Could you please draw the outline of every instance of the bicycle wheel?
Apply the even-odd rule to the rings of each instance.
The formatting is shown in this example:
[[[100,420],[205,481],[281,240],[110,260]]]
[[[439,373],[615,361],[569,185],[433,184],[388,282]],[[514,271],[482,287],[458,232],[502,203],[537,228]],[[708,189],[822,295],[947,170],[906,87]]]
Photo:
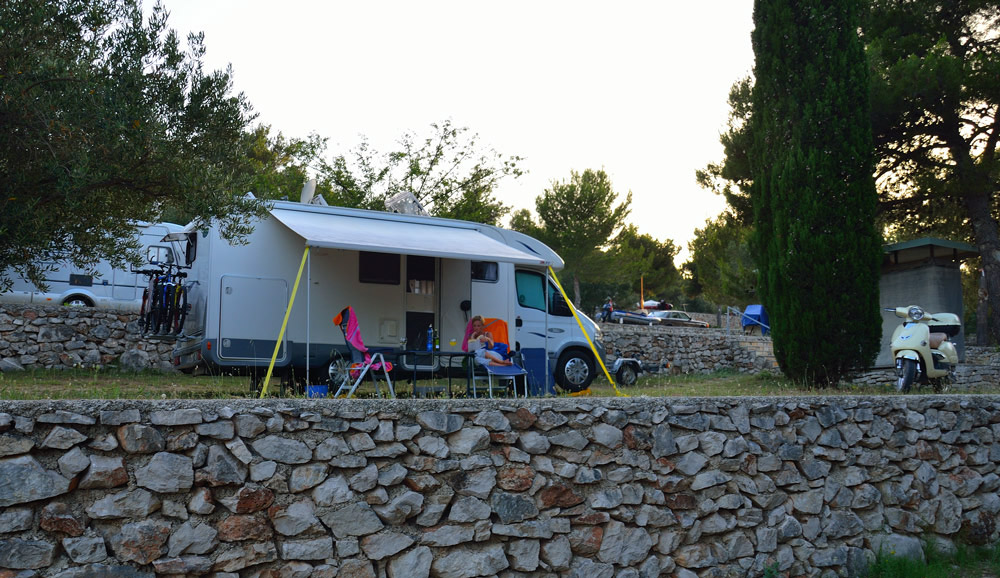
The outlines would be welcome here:
[[[186,287],[179,284],[175,287],[174,310],[174,318],[173,333],[176,335],[181,335],[186,318],[188,308]]]
[[[174,323],[174,292],[177,286],[172,281],[164,287],[163,294],[163,321],[160,325],[160,335],[169,335],[173,329]]]
[[[149,290],[147,287],[143,292],[138,321],[138,325],[140,330],[140,334],[144,333],[147,322],[148,309],[149,303]]]
[[[170,301],[171,293],[171,286],[169,281],[162,283],[159,293],[159,305],[157,319],[157,323],[153,333],[160,335],[167,332],[169,327]]]
[[[160,322],[162,295],[162,290],[158,279],[155,279],[152,287],[150,305],[147,315],[146,330],[146,334],[156,334]]]

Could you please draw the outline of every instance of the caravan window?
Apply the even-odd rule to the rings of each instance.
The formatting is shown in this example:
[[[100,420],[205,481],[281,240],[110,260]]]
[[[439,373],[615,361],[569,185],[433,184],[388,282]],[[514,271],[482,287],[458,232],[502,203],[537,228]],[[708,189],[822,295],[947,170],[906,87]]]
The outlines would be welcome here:
[[[408,255],[406,262],[407,269],[405,277],[409,280],[434,281],[436,277],[435,274],[435,258],[426,256]]]
[[[545,311],[545,306],[544,277],[536,273],[527,271],[519,270],[515,272],[516,287],[519,306]]]
[[[471,261],[471,279],[474,281],[479,281],[496,283],[498,280],[498,262]]]
[[[400,255],[396,254],[368,252],[358,252],[359,258],[359,282],[365,283],[400,285]]]

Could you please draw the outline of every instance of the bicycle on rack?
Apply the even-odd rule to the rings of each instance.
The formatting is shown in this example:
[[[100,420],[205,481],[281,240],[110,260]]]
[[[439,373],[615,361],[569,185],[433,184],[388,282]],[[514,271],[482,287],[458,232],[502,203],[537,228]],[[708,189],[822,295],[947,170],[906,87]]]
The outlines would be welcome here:
[[[187,290],[183,281],[188,274],[181,271],[179,266],[167,264],[158,269],[141,270],[137,272],[147,276],[149,280],[143,293],[139,323],[142,335],[167,336],[176,336],[182,332],[188,311]]]

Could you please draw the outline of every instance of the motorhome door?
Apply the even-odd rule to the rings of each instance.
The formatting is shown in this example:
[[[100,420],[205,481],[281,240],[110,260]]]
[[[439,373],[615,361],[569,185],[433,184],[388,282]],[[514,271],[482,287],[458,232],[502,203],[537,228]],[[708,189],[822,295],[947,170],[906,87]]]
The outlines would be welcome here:
[[[224,275],[221,280],[219,343],[218,355],[220,359],[268,362],[274,353],[275,344],[281,329],[289,299],[289,288],[285,279]],[[287,362],[287,340],[283,340],[275,363]]]

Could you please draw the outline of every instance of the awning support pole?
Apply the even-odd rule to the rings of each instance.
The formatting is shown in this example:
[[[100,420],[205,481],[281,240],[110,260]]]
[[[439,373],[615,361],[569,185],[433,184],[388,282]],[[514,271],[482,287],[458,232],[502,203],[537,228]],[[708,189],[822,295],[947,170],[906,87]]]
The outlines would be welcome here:
[[[549,271],[556,286],[559,290],[563,298],[569,306],[572,313],[591,349],[595,358],[600,365],[609,382],[615,390],[617,396],[624,397],[629,397],[620,391],[611,376],[603,360],[600,356],[588,333],[583,326],[580,320],[576,310],[559,281],[553,269],[549,266]]]
[[[309,246],[306,246],[289,301],[273,354],[268,369],[261,391],[260,398],[262,399],[266,396],[270,378],[272,374],[277,355],[281,345],[300,282],[309,254]]]
[[[311,324],[310,326],[311,315],[311,254],[307,259],[306,280],[307,278],[306,297],[306,349],[306,386],[312,384],[310,377],[310,372],[311,362],[310,355],[311,333]]]

